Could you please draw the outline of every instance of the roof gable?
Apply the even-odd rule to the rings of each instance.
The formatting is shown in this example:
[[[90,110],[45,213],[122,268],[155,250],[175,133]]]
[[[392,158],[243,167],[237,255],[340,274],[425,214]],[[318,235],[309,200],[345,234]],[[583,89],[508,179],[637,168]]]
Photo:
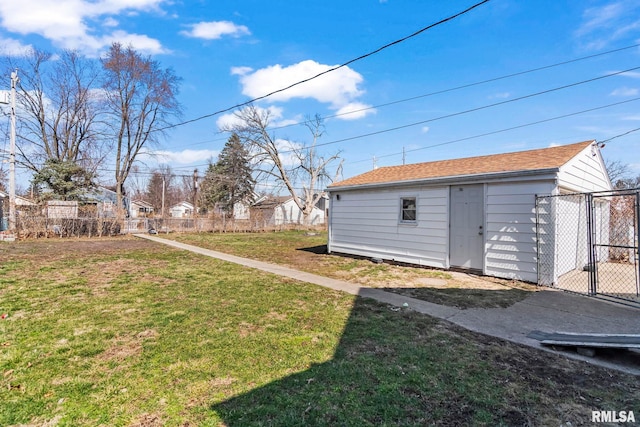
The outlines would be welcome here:
[[[457,159],[411,164],[398,166],[382,167],[330,185],[330,188],[338,187],[390,183],[428,179],[513,172],[558,169],[595,141],[585,141],[579,143],[548,148],[525,151]]]
[[[194,209],[194,205],[189,202],[183,201],[181,202],[176,204],[170,207],[170,209],[178,209],[182,208],[189,209]]]

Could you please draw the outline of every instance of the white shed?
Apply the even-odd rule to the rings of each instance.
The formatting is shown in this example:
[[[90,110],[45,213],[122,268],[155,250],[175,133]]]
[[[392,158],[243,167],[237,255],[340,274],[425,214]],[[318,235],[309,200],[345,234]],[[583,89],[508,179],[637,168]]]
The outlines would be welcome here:
[[[252,219],[260,219],[266,223],[271,225],[304,224],[304,216],[302,212],[291,196],[284,196],[282,197],[264,197],[252,205]],[[324,210],[314,206],[308,220],[308,225],[321,225],[325,223],[325,214]]]
[[[380,168],[330,185],[328,189],[330,195],[328,251],[389,260],[446,269],[459,268],[480,272],[486,275],[537,282],[536,195],[604,191],[612,188],[598,145],[594,140],[580,143],[528,151]]]

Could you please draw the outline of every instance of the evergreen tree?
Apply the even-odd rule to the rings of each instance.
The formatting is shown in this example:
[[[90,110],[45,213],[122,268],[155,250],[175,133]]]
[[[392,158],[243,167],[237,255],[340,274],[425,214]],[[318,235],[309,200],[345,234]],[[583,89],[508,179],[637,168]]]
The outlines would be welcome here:
[[[70,201],[76,200],[80,201],[86,198],[90,190],[95,189],[94,175],[85,169],[73,162],[52,158],[45,161],[44,166],[37,172],[33,176],[32,183],[40,190],[45,190],[39,193],[48,199],[52,199]]]
[[[210,163],[206,172],[202,185],[201,195],[203,207],[212,208],[217,205],[227,213],[232,214],[234,205],[239,202],[246,202],[251,198],[255,184],[249,159],[249,154],[236,134],[232,134],[219,156],[218,160],[215,164]]]

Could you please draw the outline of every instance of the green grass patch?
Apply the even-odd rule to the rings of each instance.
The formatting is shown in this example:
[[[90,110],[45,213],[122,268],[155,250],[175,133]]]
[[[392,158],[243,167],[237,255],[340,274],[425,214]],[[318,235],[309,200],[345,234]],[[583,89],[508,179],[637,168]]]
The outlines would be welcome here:
[[[368,259],[350,257],[343,255],[326,253],[326,232],[309,233],[302,231],[284,231],[265,233],[208,233],[160,235],[163,237],[189,244],[249,258],[288,266],[300,270],[371,287],[384,288],[390,291],[438,304],[451,306],[463,309],[507,307],[525,298],[538,289],[534,286],[512,281],[486,278],[488,287],[477,286],[480,281],[476,280],[472,283],[462,282],[446,271],[385,263],[377,264]],[[431,279],[436,279],[445,283],[434,287],[424,284]]]
[[[119,239],[21,242],[1,247],[0,312],[9,316],[0,322],[0,425],[146,426],[217,425],[237,426],[270,425],[550,425],[587,423],[593,408],[631,410],[640,400],[637,378],[477,335],[410,311],[394,311],[382,304],[140,240],[125,238]]]

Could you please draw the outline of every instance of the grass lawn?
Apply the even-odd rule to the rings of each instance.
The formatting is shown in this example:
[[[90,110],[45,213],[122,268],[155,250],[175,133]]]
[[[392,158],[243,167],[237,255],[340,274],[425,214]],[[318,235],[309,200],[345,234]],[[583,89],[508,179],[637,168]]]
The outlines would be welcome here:
[[[288,266],[292,268],[367,286],[380,288],[438,304],[452,306],[464,309],[471,308],[484,308],[507,307],[525,298],[539,289],[535,286],[521,282],[492,278],[476,279],[463,274],[430,269],[385,264],[376,264],[367,259],[359,259],[342,255],[326,254],[327,232],[309,234],[301,231],[263,233],[204,233],[159,235],[163,237],[205,248],[249,258]]]
[[[256,271],[138,239],[124,238],[94,240],[54,239],[0,244],[0,314],[8,314],[0,323],[0,426],[102,426],[403,425],[570,425],[589,424],[592,409],[640,411],[640,389],[638,378],[475,334],[410,311],[394,311],[383,304]]]

